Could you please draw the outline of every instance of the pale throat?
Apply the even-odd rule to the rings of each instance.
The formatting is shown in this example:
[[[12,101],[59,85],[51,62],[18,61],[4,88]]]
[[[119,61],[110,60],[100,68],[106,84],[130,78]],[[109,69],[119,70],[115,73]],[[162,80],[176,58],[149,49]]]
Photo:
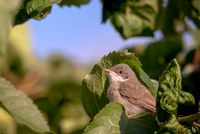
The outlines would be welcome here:
[[[109,81],[111,84],[114,83],[118,83],[119,82],[120,83],[124,81],[124,79],[120,76],[116,74],[114,75],[110,75],[108,76],[109,80]]]
[[[113,91],[119,90],[117,89],[119,88],[121,83],[125,81],[120,75],[116,74],[112,74],[108,76],[110,85],[108,91],[108,92],[112,92],[111,89],[113,89]]]
[[[107,96],[109,99],[109,101],[113,101],[121,103],[125,102],[124,101],[121,96],[118,90],[120,88],[120,84],[124,81],[125,81],[120,75],[116,74],[112,73],[114,74],[111,74],[108,76],[110,85],[109,86],[109,87],[107,91]]]

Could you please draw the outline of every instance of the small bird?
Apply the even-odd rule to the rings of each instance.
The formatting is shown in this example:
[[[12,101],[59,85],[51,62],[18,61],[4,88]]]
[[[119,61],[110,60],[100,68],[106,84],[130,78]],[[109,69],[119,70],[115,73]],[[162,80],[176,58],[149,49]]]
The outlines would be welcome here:
[[[107,95],[108,99],[112,102],[112,101],[120,103],[124,108],[125,112],[129,118],[130,117],[135,116],[141,113],[148,112],[149,112],[153,115],[155,115],[156,109],[156,103],[155,98],[144,85],[140,82],[135,74],[131,68],[126,64],[122,63],[123,64],[118,64],[114,66],[109,69],[105,69],[105,71],[109,79],[109,86],[107,91]]]

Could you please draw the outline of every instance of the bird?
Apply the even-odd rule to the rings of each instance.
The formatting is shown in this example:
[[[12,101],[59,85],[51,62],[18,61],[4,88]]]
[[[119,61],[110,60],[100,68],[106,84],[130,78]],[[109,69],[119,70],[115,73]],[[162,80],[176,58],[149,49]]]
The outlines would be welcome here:
[[[156,110],[156,102],[155,98],[150,92],[138,79],[135,73],[130,67],[130,66],[124,63],[120,63],[120,64],[115,65],[109,69],[104,69],[108,78],[109,82],[109,85],[107,91],[107,97],[109,100],[109,102],[116,102],[121,104],[122,105],[127,116],[130,117],[136,116],[142,113],[147,112],[155,116]]]

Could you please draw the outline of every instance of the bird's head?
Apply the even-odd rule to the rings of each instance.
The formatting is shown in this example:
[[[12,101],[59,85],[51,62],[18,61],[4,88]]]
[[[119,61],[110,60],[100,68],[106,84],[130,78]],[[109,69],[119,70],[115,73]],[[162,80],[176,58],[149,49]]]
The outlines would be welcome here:
[[[104,69],[104,70],[106,73],[108,77],[110,82],[123,82],[124,81],[128,79],[125,79],[117,73],[109,69]]]

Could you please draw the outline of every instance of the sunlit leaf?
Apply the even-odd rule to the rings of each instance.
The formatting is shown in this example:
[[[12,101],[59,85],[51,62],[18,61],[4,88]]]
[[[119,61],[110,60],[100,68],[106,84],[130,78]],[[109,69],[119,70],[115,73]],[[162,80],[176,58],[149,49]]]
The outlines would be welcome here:
[[[27,126],[33,130],[40,133],[45,132],[49,132],[50,130],[45,119],[44,119],[42,115],[36,106],[37,105],[34,105],[31,99],[29,99],[26,95],[21,92],[16,90],[12,84],[11,84],[3,78],[0,78],[0,100],[5,107],[16,120],[18,122]]]

